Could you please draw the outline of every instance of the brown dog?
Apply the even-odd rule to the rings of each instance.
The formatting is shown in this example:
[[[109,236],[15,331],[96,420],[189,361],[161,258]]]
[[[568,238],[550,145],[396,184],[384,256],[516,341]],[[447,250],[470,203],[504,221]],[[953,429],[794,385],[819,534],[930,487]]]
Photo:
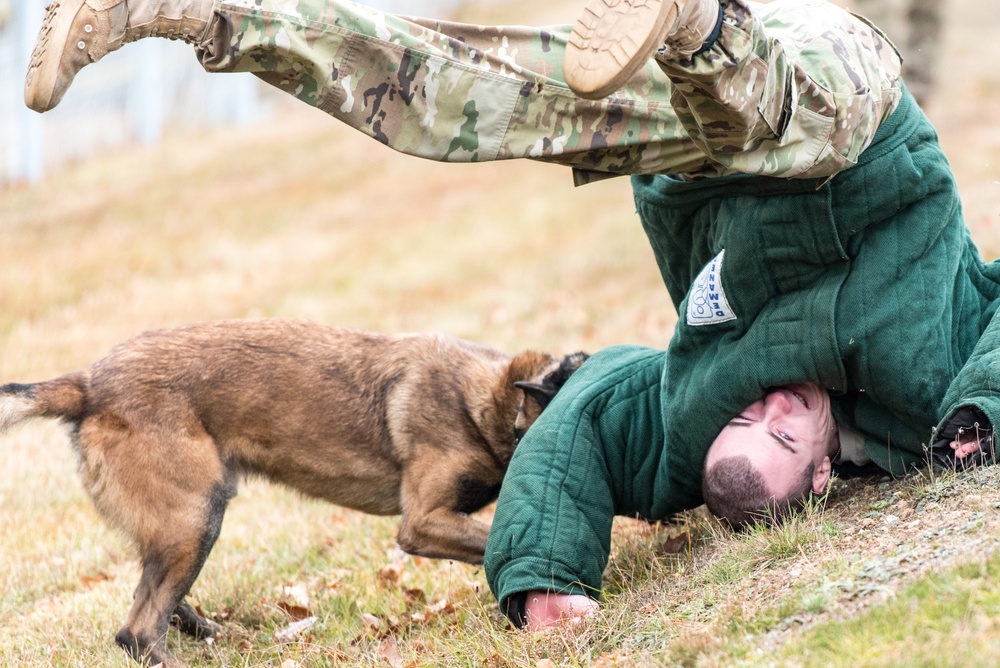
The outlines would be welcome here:
[[[440,335],[383,335],[286,320],[216,322],[149,332],[121,344],[87,370],[40,383],[0,386],[0,432],[35,415],[61,419],[70,425],[84,485],[101,515],[135,541],[143,571],[129,616],[115,640],[138,660],[176,662],[164,640],[172,619],[184,632],[203,637],[213,634],[217,628],[183,601],[219,535],[223,515],[242,475],[259,475],[317,498],[376,515],[402,514],[398,542],[403,549],[417,555],[481,563],[489,527],[467,515],[494,500],[518,439],[586,356],[581,352],[561,359],[530,351],[511,357],[488,347]]]

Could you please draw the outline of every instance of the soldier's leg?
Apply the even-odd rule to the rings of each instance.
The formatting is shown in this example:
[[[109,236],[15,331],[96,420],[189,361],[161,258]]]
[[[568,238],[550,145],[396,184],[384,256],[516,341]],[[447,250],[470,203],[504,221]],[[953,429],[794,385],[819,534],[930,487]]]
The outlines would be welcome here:
[[[224,0],[216,6],[223,18],[202,60],[208,70],[248,70],[401,151],[436,160],[467,161],[531,157],[596,171],[698,175],[738,172],[789,177],[826,176],[851,165],[898,102],[899,57],[877,31],[823,0],[794,0],[752,7],[742,0],[725,0],[719,35],[709,48],[692,58],[669,58],[663,53],[609,97],[589,102],[568,92],[562,68],[567,28],[485,27],[397,17],[347,3],[312,2],[313,10],[303,12],[304,2],[268,0],[250,7]]]
[[[567,88],[562,72],[567,27],[478,26],[393,15],[352,3],[321,0],[266,0],[250,3],[222,0],[215,6],[219,16],[210,39],[198,50],[203,66],[210,71],[248,71],[398,151],[436,161],[473,162],[515,158],[540,159],[594,171],[616,173],[685,172],[701,170],[707,161],[688,137],[669,104],[671,83],[652,62],[635,81],[611,98],[584,101]]]
[[[51,4],[38,38],[25,84],[25,98],[29,107],[44,112],[57,104],[79,70],[129,42],[147,36],[176,36],[193,43],[205,69],[213,72],[248,71],[397,150],[433,160],[463,162],[516,158],[548,159],[601,172],[629,173],[696,170],[706,161],[686,135],[669,106],[669,80],[652,62],[647,69],[650,76],[608,100],[582,101],[567,88],[561,77],[566,28],[484,27],[394,16],[347,1],[327,0],[121,0],[64,0]]]
[[[713,46],[691,60],[648,62],[623,89],[597,102],[580,99],[565,86],[562,68],[567,28],[479,27],[392,16],[351,3],[322,0],[219,0],[206,12],[206,0],[130,0],[129,5],[93,0],[70,0],[53,4],[37,44],[25,92],[38,110],[52,107],[79,68],[131,40],[151,34],[179,34],[195,44],[204,67],[210,71],[249,71],[400,151],[435,160],[474,161],[528,157],[601,172],[701,175],[738,172],[791,177],[829,175],[848,165],[869,139],[891,101],[889,56],[879,53],[869,34],[820,3],[796,1],[760,7],[758,19],[741,0],[724,1],[725,21]],[[141,9],[143,25],[134,26]]]
[[[854,164],[862,150],[870,143],[879,124],[893,112],[901,94],[899,80],[900,58],[882,33],[825,0],[779,0],[765,6],[741,0],[722,0],[723,18],[718,38],[690,57],[678,52],[674,36],[649,21],[648,30],[659,33],[661,47],[654,57],[674,85],[670,104],[702,152],[717,162],[717,171],[792,177],[825,177]],[[617,12],[649,12],[649,5],[676,4],[684,6],[698,0],[592,0],[574,29],[574,35],[586,24],[612,3]],[[574,67],[579,59],[577,52],[585,49],[609,55],[606,71],[613,72],[615,48],[600,45],[596,35],[583,45],[574,38],[567,47],[567,68]],[[589,27],[595,35],[602,34],[615,47],[617,16],[606,10],[602,15],[608,26]],[[631,61],[620,64],[626,70],[650,54],[638,50]],[[572,82],[577,76],[572,72],[566,72]]]

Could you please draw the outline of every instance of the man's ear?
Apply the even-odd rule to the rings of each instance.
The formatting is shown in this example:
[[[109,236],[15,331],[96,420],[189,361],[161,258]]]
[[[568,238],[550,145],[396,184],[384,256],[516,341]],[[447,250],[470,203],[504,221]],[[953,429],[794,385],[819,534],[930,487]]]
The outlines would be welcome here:
[[[831,477],[832,469],[831,458],[826,456],[820,466],[814,469],[812,480],[812,489],[815,494],[822,495],[825,491]]]

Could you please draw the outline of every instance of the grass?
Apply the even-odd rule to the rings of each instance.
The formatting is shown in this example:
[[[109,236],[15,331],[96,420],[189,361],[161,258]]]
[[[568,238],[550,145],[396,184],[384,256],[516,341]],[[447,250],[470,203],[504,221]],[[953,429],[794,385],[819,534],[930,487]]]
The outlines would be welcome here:
[[[809,654],[808,665],[852,666],[862,664],[883,666],[902,665],[933,666],[966,665],[994,665],[1000,655],[1000,588],[996,583],[1000,568],[995,560],[978,559],[928,577],[906,588],[889,602],[853,619],[827,623],[819,626],[783,650],[786,656]]]
[[[172,136],[158,148],[130,147],[71,166],[40,183],[0,189],[0,382],[36,380],[85,366],[115,343],[145,329],[222,317],[290,316],[383,331],[443,331],[511,350],[537,348],[560,353],[624,343],[664,346],[676,319],[635,216],[627,181],[613,180],[574,190],[564,169],[531,163],[453,166],[408,160],[294,103],[257,127]],[[244,485],[226,515],[222,535],[190,597],[226,630],[214,645],[170,634],[174,653],[193,666],[615,666],[996,665],[1000,660],[997,638],[997,478],[993,471],[835,484],[828,500],[780,530],[733,535],[696,510],[665,526],[616,521],[603,611],[583,624],[536,636],[510,631],[477,567],[405,557],[394,545],[395,519],[366,517],[254,481]],[[38,422],[3,437],[0,455],[0,666],[131,666],[111,641],[127,611],[138,575],[129,547],[100,521],[80,487],[70,442],[59,426]],[[956,170],[973,234],[988,259],[1000,252],[1000,186],[995,179],[1000,143],[992,119],[1000,101],[995,71],[970,72],[977,104],[966,104],[960,76],[948,77],[931,111]],[[969,37],[999,0],[950,4],[946,72],[987,56],[969,49],[1000,49]],[[466,7],[463,20],[552,22],[574,14],[567,2],[534,7],[507,2],[484,15]],[[280,635],[306,611],[316,624],[287,640]]]

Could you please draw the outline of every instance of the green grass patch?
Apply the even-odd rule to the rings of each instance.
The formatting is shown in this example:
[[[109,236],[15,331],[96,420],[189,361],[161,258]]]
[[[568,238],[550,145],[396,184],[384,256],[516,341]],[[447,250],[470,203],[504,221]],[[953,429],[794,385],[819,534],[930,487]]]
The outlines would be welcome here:
[[[790,660],[794,657],[807,657],[806,666],[989,666],[1000,664],[1000,562],[994,559],[969,562],[926,577],[855,618],[823,623],[787,645],[780,655]]]

